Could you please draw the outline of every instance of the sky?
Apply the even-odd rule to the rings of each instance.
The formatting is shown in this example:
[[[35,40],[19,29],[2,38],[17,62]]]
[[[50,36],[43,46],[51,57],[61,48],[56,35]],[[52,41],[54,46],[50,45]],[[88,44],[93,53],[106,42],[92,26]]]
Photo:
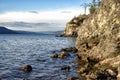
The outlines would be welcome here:
[[[84,9],[81,5],[85,3],[85,2],[89,3],[93,0],[0,0],[0,23],[3,22],[25,22],[32,23],[49,22],[63,22],[65,23],[72,19],[75,16],[77,16],[84,13]],[[89,13],[88,10],[87,13]]]
[[[84,1],[86,1],[88,3],[90,3],[91,0],[4,0],[0,0],[0,21],[3,22],[17,21],[30,22],[51,21],[49,20],[53,21],[56,20],[56,21],[60,20],[64,20],[64,21],[69,19],[80,14],[80,13],[83,14],[84,12],[84,8],[80,6],[84,3]]]
[[[82,3],[83,5],[84,1],[88,3],[92,0],[0,0],[0,12],[9,11],[39,11],[37,10],[43,11],[57,9],[72,8],[79,8]]]

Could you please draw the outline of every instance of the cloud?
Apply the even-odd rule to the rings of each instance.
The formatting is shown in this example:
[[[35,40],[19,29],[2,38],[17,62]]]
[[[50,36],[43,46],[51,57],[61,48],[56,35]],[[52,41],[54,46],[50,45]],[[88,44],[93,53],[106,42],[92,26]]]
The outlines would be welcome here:
[[[36,11],[30,11],[28,12],[38,14],[38,12]]]
[[[81,15],[84,11],[82,8],[78,9],[79,8],[76,8],[72,9],[63,9],[59,10],[45,11],[33,11],[23,12],[25,11],[21,12],[23,11],[19,12],[14,12],[16,11],[11,12],[1,13],[0,16],[0,22],[39,22],[54,21],[67,21],[71,19],[75,16],[79,15],[81,12]]]
[[[73,13],[70,11],[63,11],[60,13]]]

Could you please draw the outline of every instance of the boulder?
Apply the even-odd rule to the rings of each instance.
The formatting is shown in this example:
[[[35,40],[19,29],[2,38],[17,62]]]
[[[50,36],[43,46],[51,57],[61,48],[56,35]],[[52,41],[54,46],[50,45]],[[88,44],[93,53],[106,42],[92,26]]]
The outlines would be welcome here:
[[[51,58],[58,58],[58,54],[53,53],[51,56]]]
[[[109,69],[106,69],[106,70],[110,76],[115,77],[117,76],[117,72],[116,74],[113,70]]]
[[[70,56],[68,52],[64,51],[62,51],[58,54],[58,58],[62,58],[60,59],[67,58],[69,56]]]
[[[77,53],[78,51],[74,46],[72,49],[72,53]]]
[[[70,70],[70,66],[65,66],[61,68],[61,70],[68,71]]]
[[[71,77],[66,80],[79,80],[79,78],[77,77]]]
[[[71,48],[67,48],[61,49],[61,51],[72,52],[73,53],[77,53],[78,50],[74,47],[69,47]]]
[[[30,65],[26,65],[22,67],[21,66],[21,70],[27,72],[33,71],[32,70],[32,66]]]

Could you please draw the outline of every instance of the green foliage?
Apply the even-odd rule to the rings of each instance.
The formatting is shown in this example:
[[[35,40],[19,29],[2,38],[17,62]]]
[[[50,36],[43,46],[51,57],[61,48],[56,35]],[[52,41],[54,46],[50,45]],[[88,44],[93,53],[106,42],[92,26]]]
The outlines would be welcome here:
[[[95,11],[96,9],[92,4],[89,10],[90,12],[90,14],[93,14]]]
[[[70,24],[74,24],[76,23],[72,20],[68,23]]]

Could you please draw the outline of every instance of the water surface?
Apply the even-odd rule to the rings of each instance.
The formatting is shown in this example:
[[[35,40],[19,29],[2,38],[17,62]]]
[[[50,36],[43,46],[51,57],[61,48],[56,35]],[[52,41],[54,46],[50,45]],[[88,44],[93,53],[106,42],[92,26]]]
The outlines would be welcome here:
[[[0,78],[3,80],[21,80],[25,79],[30,80],[65,80],[69,77],[76,76],[76,70],[73,68],[71,68],[69,72],[59,70],[65,65],[69,65],[71,67],[75,66],[75,63],[73,58],[75,54],[71,54],[71,55],[69,58],[65,59],[51,59],[50,56],[51,55],[53,51],[58,51],[62,48],[71,47],[73,47],[75,42],[75,39],[71,38],[57,37],[54,36],[56,35],[38,35],[30,34],[32,35],[18,34],[14,34],[9,35],[5,34],[6,35],[0,35]],[[28,64],[31,65],[33,67],[33,71],[31,72],[24,72],[20,70],[20,66],[21,67]]]

